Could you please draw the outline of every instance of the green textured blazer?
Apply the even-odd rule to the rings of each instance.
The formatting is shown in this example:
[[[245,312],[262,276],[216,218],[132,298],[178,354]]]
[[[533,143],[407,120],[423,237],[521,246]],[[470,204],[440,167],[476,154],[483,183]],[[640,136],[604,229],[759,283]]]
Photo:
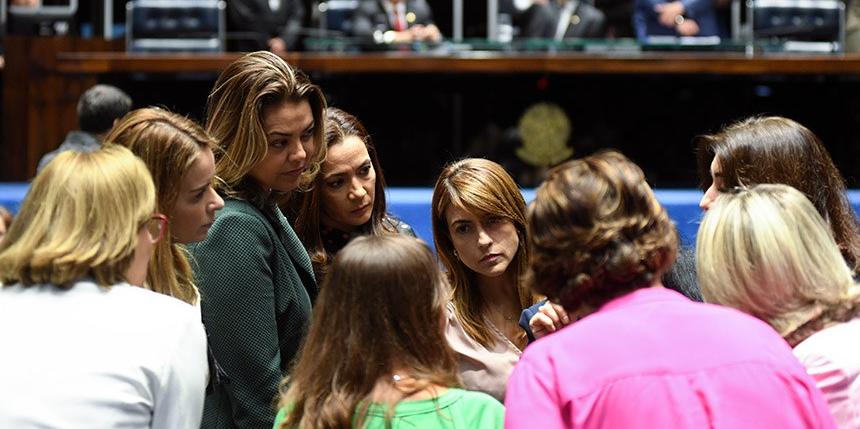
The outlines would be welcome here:
[[[205,401],[202,428],[272,428],[275,412],[273,404],[279,383],[299,349],[310,318],[312,301],[317,291],[310,260],[302,244],[280,211],[276,209],[269,219],[254,206],[243,200],[225,199],[225,208],[219,212],[206,240],[189,247],[201,296],[201,307],[212,353],[226,375],[226,381],[215,385]]]

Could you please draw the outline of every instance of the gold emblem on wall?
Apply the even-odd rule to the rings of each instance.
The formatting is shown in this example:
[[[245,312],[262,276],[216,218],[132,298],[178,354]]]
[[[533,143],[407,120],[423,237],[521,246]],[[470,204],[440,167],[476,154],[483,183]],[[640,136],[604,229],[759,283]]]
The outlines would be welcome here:
[[[524,112],[519,121],[518,128],[522,144],[516,151],[517,156],[526,163],[536,167],[549,167],[567,159],[573,155],[573,149],[567,145],[571,132],[571,123],[565,112],[557,104],[543,102],[532,105]]]

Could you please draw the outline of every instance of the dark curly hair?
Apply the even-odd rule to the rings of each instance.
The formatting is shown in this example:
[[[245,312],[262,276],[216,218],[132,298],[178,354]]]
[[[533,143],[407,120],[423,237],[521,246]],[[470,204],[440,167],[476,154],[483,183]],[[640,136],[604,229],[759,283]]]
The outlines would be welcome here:
[[[677,254],[678,235],[665,210],[659,203],[645,180],[641,169],[619,152],[606,151],[579,160],[569,161],[551,170],[545,182],[537,189],[535,201],[529,206],[528,223],[532,259],[524,280],[537,292],[545,295],[571,312],[580,309],[596,309],[608,301],[636,289],[651,286],[671,266]]]

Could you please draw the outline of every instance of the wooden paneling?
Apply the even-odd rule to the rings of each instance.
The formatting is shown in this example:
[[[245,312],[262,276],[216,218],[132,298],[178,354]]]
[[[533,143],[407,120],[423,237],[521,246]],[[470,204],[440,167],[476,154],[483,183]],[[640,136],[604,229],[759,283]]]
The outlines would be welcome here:
[[[3,138],[0,142],[0,180],[26,180],[34,176],[36,163],[43,154],[59,145],[67,132],[76,128],[75,104],[81,93],[99,80],[100,75],[136,74],[147,73],[181,76],[185,73],[217,73],[242,54],[236,53],[212,54],[130,54],[123,52],[121,41],[111,42],[62,38],[26,38],[13,36],[6,39],[6,69],[4,73]],[[619,74],[642,75],[680,74],[693,75],[860,75],[860,55],[759,55],[750,57],[736,53],[700,53],[678,52],[613,53],[601,54],[564,52],[556,53],[462,52],[448,54],[399,52],[371,53],[292,53],[285,58],[288,62],[308,72],[357,75],[364,74],[411,73],[465,75],[498,74]]]
[[[541,73],[568,74],[769,74],[860,74],[860,55],[762,55],[751,57],[733,53],[681,53],[673,52],[614,55],[606,54],[562,53],[553,54],[541,53],[518,54],[514,53],[473,52],[442,56],[420,53],[393,52],[389,53],[293,53],[286,57],[288,62],[306,71],[330,73]],[[180,55],[128,54],[120,52],[68,52],[58,54],[56,69],[64,73],[118,73],[139,72],[162,73],[219,71],[241,55],[236,53],[213,55]]]

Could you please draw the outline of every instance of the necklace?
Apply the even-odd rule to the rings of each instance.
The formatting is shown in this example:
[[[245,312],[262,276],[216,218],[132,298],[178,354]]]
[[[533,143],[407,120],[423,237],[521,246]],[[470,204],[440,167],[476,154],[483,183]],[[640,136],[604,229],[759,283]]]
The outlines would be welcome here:
[[[499,311],[491,310],[491,314],[492,313],[498,316],[499,316],[506,321],[511,322],[515,320],[516,320],[516,314],[505,314]]]

